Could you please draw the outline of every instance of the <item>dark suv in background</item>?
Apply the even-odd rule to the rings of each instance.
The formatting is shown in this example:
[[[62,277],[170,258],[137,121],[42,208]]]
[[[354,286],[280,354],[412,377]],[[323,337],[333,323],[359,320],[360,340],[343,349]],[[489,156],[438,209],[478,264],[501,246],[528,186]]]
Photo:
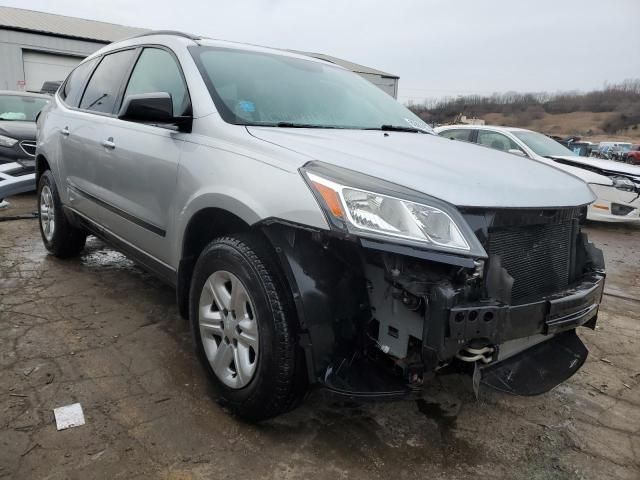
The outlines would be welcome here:
[[[9,91],[0,91],[0,164],[17,162],[29,169],[33,169],[35,164],[36,140],[36,117],[43,107],[47,105],[52,97],[40,94]]]

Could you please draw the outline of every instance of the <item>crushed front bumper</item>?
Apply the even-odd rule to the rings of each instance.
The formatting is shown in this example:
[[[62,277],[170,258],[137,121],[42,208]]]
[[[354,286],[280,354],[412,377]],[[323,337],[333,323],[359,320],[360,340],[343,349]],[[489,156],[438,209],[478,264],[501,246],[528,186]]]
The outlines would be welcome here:
[[[444,338],[437,356],[440,361],[445,361],[474,339],[482,338],[491,345],[492,353],[488,363],[477,362],[474,383],[477,389],[479,383],[516,395],[535,395],[544,393],[572,376],[582,366],[589,352],[575,333],[576,328],[582,326],[594,328],[604,288],[605,275],[602,271],[589,274],[571,288],[538,301],[519,305],[503,305],[483,302],[467,305],[455,306],[449,309]],[[426,354],[433,356],[432,350]]]
[[[452,307],[448,314],[448,326],[449,334],[445,340],[444,355],[450,345],[454,350],[471,339],[480,337],[489,339],[493,344],[499,344],[512,339],[526,337],[537,334],[552,335],[587,324],[596,318],[603,292],[605,277],[604,273],[593,273],[582,279],[580,283],[564,291],[534,302],[517,305],[504,305],[497,303],[487,303],[483,302]]]

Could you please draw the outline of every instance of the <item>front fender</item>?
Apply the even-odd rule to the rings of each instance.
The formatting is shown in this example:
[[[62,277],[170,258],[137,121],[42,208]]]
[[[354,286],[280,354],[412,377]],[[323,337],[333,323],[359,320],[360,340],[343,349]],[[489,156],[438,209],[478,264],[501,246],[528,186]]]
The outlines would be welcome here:
[[[190,221],[196,213],[205,208],[216,208],[232,214],[241,219],[250,226],[269,218],[278,218],[286,221],[324,230],[328,230],[327,222],[314,196],[298,172],[283,169],[251,157],[208,145],[188,143],[181,159],[176,195],[177,203],[180,207],[175,223],[174,265],[180,260],[185,232]]]
[[[300,326],[300,343],[305,352],[310,383],[316,382],[340,350],[345,340],[356,338],[358,332],[362,332],[370,317],[365,280],[360,261],[359,247],[355,243],[329,237],[319,232],[292,225],[286,225],[279,222],[262,225],[262,229],[277,253],[292,293]]]

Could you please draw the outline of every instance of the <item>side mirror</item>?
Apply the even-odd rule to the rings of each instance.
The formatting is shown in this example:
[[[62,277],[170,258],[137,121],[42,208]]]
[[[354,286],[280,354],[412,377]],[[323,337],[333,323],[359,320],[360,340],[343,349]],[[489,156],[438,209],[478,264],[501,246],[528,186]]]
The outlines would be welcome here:
[[[162,123],[174,123],[175,121],[173,110],[173,104],[170,93],[164,92],[155,92],[151,93],[128,95],[124,100],[122,106],[118,114],[118,119],[137,122]]]
[[[508,152],[509,153],[523,157],[527,156],[526,155],[522,150],[518,149],[509,149]]]

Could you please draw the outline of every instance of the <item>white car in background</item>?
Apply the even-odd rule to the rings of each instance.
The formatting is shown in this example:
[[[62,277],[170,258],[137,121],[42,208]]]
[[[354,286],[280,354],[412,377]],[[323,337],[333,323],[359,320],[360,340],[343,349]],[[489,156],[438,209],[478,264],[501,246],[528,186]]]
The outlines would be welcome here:
[[[556,141],[540,133],[520,128],[493,126],[463,125],[448,125],[435,128],[438,135],[455,140],[470,142],[517,155],[531,158],[543,162],[571,173],[589,184],[598,199],[588,207],[587,218],[594,221],[640,223],[640,167],[613,161],[579,156]]]

